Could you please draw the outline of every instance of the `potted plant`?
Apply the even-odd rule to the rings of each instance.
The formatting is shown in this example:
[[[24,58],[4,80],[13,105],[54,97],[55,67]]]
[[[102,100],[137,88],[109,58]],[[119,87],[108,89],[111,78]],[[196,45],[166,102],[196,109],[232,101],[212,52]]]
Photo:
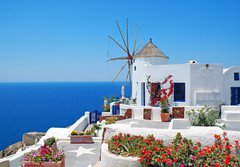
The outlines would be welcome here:
[[[161,118],[162,122],[168,122],[170,118],[170,114],[168,110],[167,108],[166,110],[165,106],[163,109],[162,107],[161,114]]]
[[[94,131],[90,130],[88,130],[84,132],[79,132],[75,130],[71,132],[70,141],[71,144],[89,144],[93,143],[92,135],[94,134]]]
[[[161,118],[162,122],[168,122],[170,117],[169,108],[168,98],[166,97],[164,98],[162,98],[160,102],[161,102]]]
[[[56,143],[56,139],[55,138],[51,138],[48,140],[44,142],[46,143],[42,146],[36,151],[32,151],[32,152],[25,155],[24,157],[23,166],[26,167],[64,167],[65,165],[65,156],[64,151],[58,148]]]

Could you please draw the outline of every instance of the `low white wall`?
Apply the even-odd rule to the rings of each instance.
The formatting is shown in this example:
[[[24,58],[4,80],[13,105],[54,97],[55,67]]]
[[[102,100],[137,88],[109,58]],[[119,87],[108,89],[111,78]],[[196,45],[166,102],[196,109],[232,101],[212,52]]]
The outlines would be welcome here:
[[[160,120],[161,122],[161,118],[160,116],[161,112],[161,108],[160,107],[144,106],[138,106],[132,105],[120,104],[120,114],[122,114],[123,115],[127,109],[132,109],[133,113],[133,118],[139,119],[143,119],[143,110],[146,109],[152,109],[152,120]],[[188,117],[186,113],[186,111],[193,110],[191,109],[197,110],[202,108],[205,106],[177,106],[179,107],[183,107],[185,108],[184,115],[184,119],[188,119]],[[172,114],[172,107],[169,107],[170,111],[170,114]]]
[[[118,156],[113,154],[108,151],[108,144],[104,143],[102,144],[101,155],[101,166],[104,167],[141,167],[140,163],[138,161],[139,158],[137,157],[128,157]]]
[[[36,145],[32,146],[31,146],[26,149],[27,150],[22,151],[21,149],[17,151],[17,153],[13,155],[0,159],[0,167],[20,167],[23,160],[24,154],[25,154],[32,151],[33,150],[37,150],[40,146],[38,145],[34,146]]]
[[[111,139],[111,137],[120,133],[128,133],[134,135],[140,135],[146,137],[150,134],[153,134],[155,138],[163,140],[164,144],[166,145],[170,144],[173,139],[179,131],[182,135],[182,136],[193,140],[193,142],[201,142],[203,146],[209,145],[213,144],[215,140],[214,138],[214,134],[219,134],[219,135],[223,134],[223,130],[217,127],[191,127],[188,129],[180,129],[176,130],[172,129],[156,129],[144,128],[146,129],[140,128],[130,128],[132,127],[125,125],[127,126],[112,125],[114,126],[108,126],[105,135],[105,141]],[[227,136],[232,144],[236,140],[240,140],[240,132],[238,131],[225,131],[229,134]]]
[[[230,106],[225,105],[221,106],[221,119],[225,121],[233,121],[240,122],[240,106]]]
[[[47,132],[45,136],[43,136],[37,144],[39,145],[43,145],[44,144],[44,140],[48,138],[53,137],[53,136],[59,140],[64,140],[69,139],[69,136],[70,134],[73,130],[82,131],[88,126],[89,122],[89,115],[87,111],[84,116],[83,116],[74,123],[74,124],[67,128],[50,128]]]
[[[222,105],[221,108],[222,111],[239,111],[240,113],[240,106],[236,106],[226,105]]]

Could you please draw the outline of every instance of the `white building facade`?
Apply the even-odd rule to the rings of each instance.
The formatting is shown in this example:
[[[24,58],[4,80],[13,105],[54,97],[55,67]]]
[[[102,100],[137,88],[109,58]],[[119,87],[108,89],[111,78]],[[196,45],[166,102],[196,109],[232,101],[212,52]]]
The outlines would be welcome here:
[[[168,57],[159,49],[150,40],[136,56],[135,60],[133,64],[132,77],[132,98],[136,99],[137,105],[148,106],[149,104],[150,96],[147,85],[147,79],[150,75],[149,82],[154,83],[162,82],[167,76],[172,75],[172,79],[174,83],[174,89],[173,94],[170,99],[170,104],[173,106],[200,106],[204,105],[211,106],[218,106],[222,104],[229,105],[236,105],[240,104],[240,81],[239,79],[240,67],[233,67],[226,69],[223,68],[223,65],[219,64],[199,64],[195,61],[190,61],[185,64],[168,64]]]

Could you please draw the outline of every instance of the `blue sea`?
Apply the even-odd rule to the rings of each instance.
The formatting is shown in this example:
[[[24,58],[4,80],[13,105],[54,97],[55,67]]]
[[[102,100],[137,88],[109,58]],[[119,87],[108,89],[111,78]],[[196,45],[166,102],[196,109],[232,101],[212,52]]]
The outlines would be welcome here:
[[[103,97],[112,97],[110,96],[120,97],[122,82],[114,82],[116,83],[108,82],[75,82],[71,83],[0,83],[0,151],[9,145],[21,140],[23,133],[35,131],[42,132],[46,132],[51,127],[66,127],[72,124],[83,115],[85,111],[97,110],[102,111],[103,101]],[[126,84],[126,95],[130,96],[130,85]]]

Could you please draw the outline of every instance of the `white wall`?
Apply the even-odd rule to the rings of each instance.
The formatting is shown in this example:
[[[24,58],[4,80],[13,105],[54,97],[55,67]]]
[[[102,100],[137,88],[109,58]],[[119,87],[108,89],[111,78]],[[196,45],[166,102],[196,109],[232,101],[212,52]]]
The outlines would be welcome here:
[[[173,100],[173,96],[171,96],[171,101],[173,106],[177,106],[188,105],[190,104],[190,90],[189,92],[190,84],[190,65],[188,64],[184,64],[164,65],[157,65],[147,66],[141,63],[138,63],[134,65],[136,65],[137,69],[136,71],[133,70],[133,82],[132,96],[133,98],[137,97],[137,105],[141,105],[141,83],[143,82],[147,82],[147,76],[151,75],[150,80],[150,82],[161,82],[167,77],[170,75],[173,75],[173,78],[172,78],[175,83],[185,83],[185,90],[186,88],[185,95],[185,102],[172,102]],[[147,88],[145,88],[145,105],[148,105],[150,96],[148,92]]]
[[[229,68],[224,70],[223,75],[223,80],[224,90],[223,88],[224,96],[224,104],[227,105],[231,105],[231,87],[240,87],[240,81],[234,81],[234,73],[236,72],[240,73],[240,67],[231,67]]]
[[[168,60],[167,58],[157,57],[146,57],[148,58],[144,57],[146,58],[139,58],[135,59],[135,62],[138,63],[142,63],[146,65],[159,65],[168,64]]]
[[[146,65],[142,62],[137,62],[133,64],[136,66],[136,72],[133,68],[133,74],[132,85],[133,83],[132,96],[133,98],[137,98],[137,105],[141,105],[141,82],[147,82],[147,76],[151,75],[150,82],[161,82],[169,75],[173,75],[173,83],[185,83],[185,102],[173,102],[173,94],[170,100],[172,106],[203,105],[218,105],[223,103],[223,75],[222,73],[223,69],[223,65],[216,65],[210,64],[207,69],[205,64],[182,64],[160,65]],[[149,105],[149,94],[147,88],[145,88],[145,105]]]
[[[208,64],[208,68],[205,64],[190,64],[190,84],[191,82],[190,89],[190,105],[207,105],[211,106],[218,105],[223,103],[223,77],[222,73],[223,69],[223,65],[218,65]]]

